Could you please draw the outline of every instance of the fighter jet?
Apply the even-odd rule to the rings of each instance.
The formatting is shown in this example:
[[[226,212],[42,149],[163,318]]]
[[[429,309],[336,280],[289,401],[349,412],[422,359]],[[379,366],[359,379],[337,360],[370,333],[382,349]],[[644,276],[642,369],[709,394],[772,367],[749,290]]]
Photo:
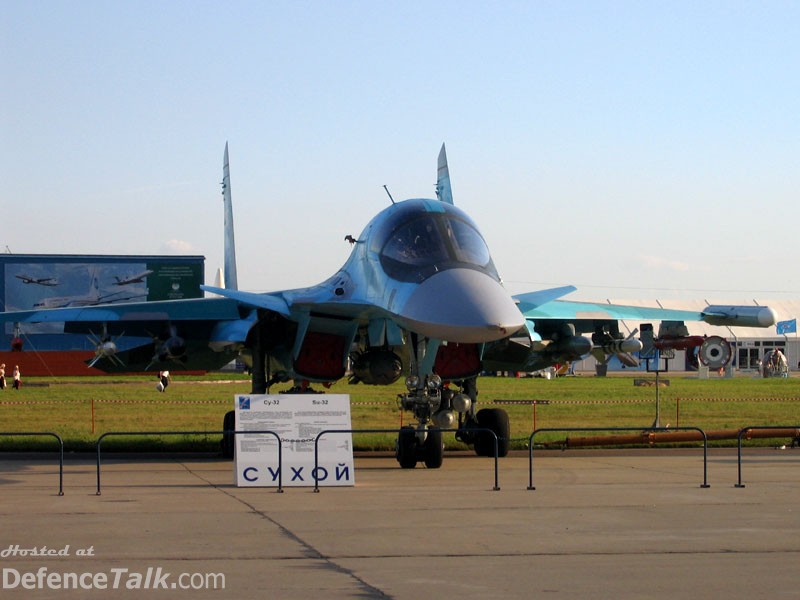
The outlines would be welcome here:
[[[486,243],[475,222],[454,204],[445,146],[439,152],[436,198],[414,198],[391,203],[370,221],[359,236],[346,236],[352,247],[350,257],[334,275],[314,287],[264,293],[239,291],[233,248],[233,220],[227,143],[223,163],[223,188],[225,249],[224,287],[202,286],[214,298],[105,305],[92,307],[0,313],[0,322],[65,321],[65,332],[88,332],[100,326],[106,335],[145,336],[154,341],[116,355],[98,350],[93,366],[108,371],[139,371],[145,368],[212,369],[240,356],[252,367],[252,393],[265,393],[280,384],[291,386],[283,391],[305,392],[314,383],[328,384],[347,378],[351,384],[389,385],[403,377],[406,391],[399,399],[401,407],[413,414],[415,423],[402,429],[397,444],[397,459],[402,468],[414,468],[420,461],[430,468],[439,468],[443,460],[442,429],[457,429],[456,438],[474,446],[477,455],[494,456],[496,435],[500,457],[508,453],[510,428],[507,412],[497,408],[476,409],[478,373],[487,368],[520,371],[540,368],[593,352],[629,354],[643,347],[640,341],[620,334],[616,319],[637,317],[623,307],[583,310],[575,303],[557,300],[576,288],[568,286],[513,297],[505,290]],[[750,315],[744,307],[720,307],[705,314],[680,312],[680,318],[716,319],[719,323],[768,326],[774,322],[774,313]],[[660,311],[660,318],[667,320],[674,311]]]
[[[131,284],[136,283],[144,283],[147,276],[154,272],[151,270],[146,270],[140,273],[126,277],[122,277],[114,276],[115,282],[113,285],[118,286],[122,286]]]
[[[50,277],[46,278],[34,278],[23,275],[15,275],[15,277],[22,280],[24,284],[34,284],[51,287],[57,286],[59,285],[58,281],[54,278]]]

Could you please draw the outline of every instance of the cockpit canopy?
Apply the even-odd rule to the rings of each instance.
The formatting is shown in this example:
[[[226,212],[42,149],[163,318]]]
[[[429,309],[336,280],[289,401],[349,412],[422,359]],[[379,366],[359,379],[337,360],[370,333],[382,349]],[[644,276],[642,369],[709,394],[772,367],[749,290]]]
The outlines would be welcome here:
[[[383,222],[372,238],[372,249],[379,254],[381,264],[387,275],[397,280],[411,282],[420,282],[440,271],[457,267],[479,270],[500,281],[492,260],[487,245],[469,217],[455,207],[431,200],[410,200],[392,207],[393,210]]]

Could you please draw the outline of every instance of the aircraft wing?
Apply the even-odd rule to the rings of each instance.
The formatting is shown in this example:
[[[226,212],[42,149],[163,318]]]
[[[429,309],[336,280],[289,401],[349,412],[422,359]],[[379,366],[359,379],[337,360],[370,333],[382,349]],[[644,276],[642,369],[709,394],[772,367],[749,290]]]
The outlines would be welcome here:
[[[204,290],[222,297],[176,300],[124,303],[93,306],[27,310],[0,313],[0,323],[64,323],[64,332],[98,337],[96,332],[103,331],[103,337],[121,338],[128,344],[138,343],[115,355],[119,360],[100,361],[96,366],[106,371],[119,372],[146,370],[163,366],[174,369],[213,369],[230,362],[244,346],[259,313],[268,312],[304,331],[311,328],[351,338],[359,324],[365,324],[376,318],[380,323],[388,317],[372,305],[359,302],[332,301],[329,293],[316,293],[315,288],[269,293],[257,293],[203,286]],[[293,348],[294,332],[279,326],[271,339],[296,354],[300,348]],[[386,331],[382,330],[372,335],[387,336]]]
[[[541,306],[550,304],[555,300],[563,296],[576,290],[575,286],[562,286],[564,287],[554,288],[527,293],[519,295],[513,297],[521,312],[526,315],[530,312],[534,312]]]
[[[776,322],[776,314],[771,308],[760,306],[710,305],[699,311],[645,307],[590,302],[554,300],[525,310],[521,301],[520,306],[527,320],[542,320],[561,319],[566,321],[587,320],[637,320],[702,321],[712,325],[725,326],[768,327]],[[524,299],[526,295],[514,297]]]
[[[767,306],[710,305],[694,311],[593,302],[571,301],[560,299],[570,288],[555,289],[513,296],[526,321],[526,328],[510,338],[487,346],[484,355],[484,364],[488,370],[534,371],[556,364],[573,361],[591,353],[602,362],[615,355],[626,365],[635,366],[637,361],[633,354],[650,348],[655,340],[652,326],[641,335],[641,340],[634,337],[639,330],[626,334],[621,329],[621,321],[661,321],[658,335],[672,340],[688,336],[684,321],[700,321],[716,326],[769,327],[777,321],[775,311]]]
[[[5,312],[0,313],[0,323],[12,323],[23,327],[27,323],[64,323],[64,333],[84,334],[97,346],[98,356],[101,350],[106,360],[93,359],[93,366],[109,372],[133,372],[167,368],[178,370],[210,370],[219,368],[235,358],[246,339],[250,327],[255,320],[255,310],[233,299],[227,298],[200,298],[194,299],[128,303]]]
[[[228,298],[209,298],[165,301],[110,304],[92,306],[6,312],[0,313],[0,322],[29,323],[63,322],[68,323],[137,322],[202,320],[215,321],[240,318],[239,303]]]
[[[171,325],[179,329],[182,336],[202,338],[215,343],[243,343],[255,318],[252,314],[257,310],[267,310],[278,314],[290,321],[300,322],[308,312],[302,303],[298,303],[292,308],[283,295],[292,292],[257,293],[203,286],[203,289],[223,297],[110,304],[92,306],[16,311],[0,313],[0,323],[65,323],[65,332],[71,333],[94,332],[102,325],[109,334],[118,335],[123,331],[128,335],[152,336],[161,328]],[[339,310],[354,318],[360,317],[358,307],[338,306]],[[325,304],[319,303],[314,309],[321,310]]]
[[[200,287],[205,291],[218,295],[237,303],[241,303],[252,308],[261,308],[271,310],[285,316],[289,316],[290,312],[289,307],[285,300],[279,296],[275,295],[241,291],[237,289],[227,289],[204,285]]]

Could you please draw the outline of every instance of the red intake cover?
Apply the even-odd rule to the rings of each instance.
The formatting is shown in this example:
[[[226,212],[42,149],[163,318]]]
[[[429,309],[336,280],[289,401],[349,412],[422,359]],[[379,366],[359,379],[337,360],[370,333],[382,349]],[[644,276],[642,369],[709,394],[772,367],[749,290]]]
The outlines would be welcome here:
[[[477,344],[466,343],[460,344],[450,343],[446,345],[441,345],[438,349],[434,365],[433,371],[446,381],[458,380],[475,376],[481,371],[481,364]]]
[[[324,380],[337,380],[344,376],[345,370],[344,364],[345,348],[345,341],[343,337],[331,334],[312,332],[307,332],[298,356],[294,363],[294,370],[298,374],[311,379]]]

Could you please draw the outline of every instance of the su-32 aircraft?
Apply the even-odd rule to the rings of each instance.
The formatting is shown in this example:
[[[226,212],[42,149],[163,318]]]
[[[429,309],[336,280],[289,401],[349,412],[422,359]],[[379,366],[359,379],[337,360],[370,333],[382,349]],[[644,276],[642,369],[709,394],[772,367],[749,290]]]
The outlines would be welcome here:
[[[529,371],[577,359],[591,352],[602,359],[616,354],[630,364],[642,341],[620,334],[618,319],[703,320],[717,325],[770,326],[776,321],[773,311],[767,307],[711,306],[701,313],[562,301],[558,298],[576,289],[569,286],[512,297],[504,289],[488,248],[473,219],[454,205],[444,144],[439,154],[436,199],[410,199],[390,204],[369,222],[358,238],[347,236],[353,247],[349,259],[332,277],[314,287],[265,293],[238,291],[227,144],[223,169],[225,228],[224,287],[202,286],[217,298],[121,304],[2,313],[0,320],[16,324],[49,321],[65,323],[65,332],[103,331],[103,340],[111,336],[142,337],[144,343],[124,351],[99,350],[93,366],[109,371],[215,368],[241,355],[252,368],[252,393],[265,393],[278,383],[294,382],[290,391],[307,391],[310,383],[330,384],[346,377],[354,384],[389,385],[404,377],[406,392],[399,399],[403,409],[413,413],[416,424],[402,428],[397,445],[397,460],[403,468],[414,468],[419,461],[431,468],[441,467],[443,456],[442,429],[457,429],[456,437],[484,456],[495,455],[494,434],[498,437],[498,455],[506,455],[510,444],[508,414],[499,408],[476,409],[478,375],[483,369]],[[226,416],[225,429],[232,430],[232,413]],[[717,357],[713,345],[705,353],[712,358]],[[232,449],[230,437],[223,446]]]

